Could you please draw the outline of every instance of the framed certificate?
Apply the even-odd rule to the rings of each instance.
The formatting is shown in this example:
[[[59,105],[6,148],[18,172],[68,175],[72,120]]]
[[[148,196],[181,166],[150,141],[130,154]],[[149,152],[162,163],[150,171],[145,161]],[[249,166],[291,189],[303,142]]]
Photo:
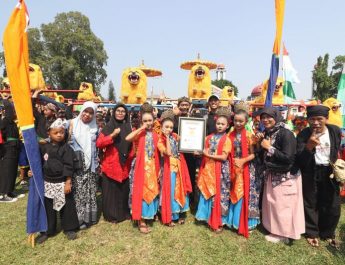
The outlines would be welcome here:
[[[180,152],[187,153],[192,153],[196,151],[198,152],[202,152],[204,148],[204,144],[206,132],[206,120],[202,118],[179,117],[179,128],[178,133],[180,137],[179,144],[178,148]]]

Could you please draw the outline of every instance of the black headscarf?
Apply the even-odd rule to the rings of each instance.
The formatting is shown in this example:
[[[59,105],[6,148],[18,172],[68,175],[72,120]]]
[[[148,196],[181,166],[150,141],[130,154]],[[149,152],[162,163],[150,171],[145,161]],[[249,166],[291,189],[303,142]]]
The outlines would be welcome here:
[[[265,114],[266,114],[274,119],[276,123],[273,128],[267,129],[265,129],[265,135],[268,136],[272,135],[275,132],[281,128],[284,127],[283,118],[279,110],[273,107],[264,107],[260,112],[260,119],[264,113]]]
[[[129,120],[129,114],[127,109],[125,105],[121,103],[119,103],[113,108],[113,113],[109,121],[103,129],[102,132],[106,136],[111,134],[116,128],[120,128],[120,134],[115,137],[114,141],[114,145],[117,150],[118,150],[119,154],[119,158],[121,165],[124,165],[125,163],[131,148],[131,143],[125,140],[126,137],[132,130]],[[125,109],[126,113],[124,118],[122,121],[116,120],[115,115],[116,110],[121,107]]]

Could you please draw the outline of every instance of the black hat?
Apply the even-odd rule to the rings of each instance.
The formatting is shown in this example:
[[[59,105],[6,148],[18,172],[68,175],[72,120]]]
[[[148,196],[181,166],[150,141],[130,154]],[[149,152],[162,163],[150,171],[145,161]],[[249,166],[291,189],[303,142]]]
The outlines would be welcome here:
[[[329,114],[329,108],[323,105],[316,105],[314,106],[308,106],[307,109],[307,116],[308,118],[316,116],[322,116],[328,118]]]
[[[208,102],[212,99],[214,99],[218,101],[219,99],[219,97],[217,95],[213,94],[208,98]]]

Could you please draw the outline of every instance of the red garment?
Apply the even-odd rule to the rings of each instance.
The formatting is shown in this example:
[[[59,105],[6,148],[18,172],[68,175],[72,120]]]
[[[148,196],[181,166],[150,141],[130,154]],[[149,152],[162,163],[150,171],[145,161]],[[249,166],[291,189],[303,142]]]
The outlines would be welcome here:
[[[345,197],[345,183],[341,188],[340,192],[340,196],[343,197]],[[341,159],[345,160],[345,148],[343,148],[342,151]]]
[[[102,149],[104,153],[103,158],[101,162],[101,171],[109,178],[119,182],[122,182],[128,178],[131,165],[134,155],[133,151],[131,151],[126,162],[123,166],[120,163],[118,150],[115,147],[113,143],[113,139],[110,135],[106,136],[102,133],[101,133],[96,142],[97,148]]]
[[[211,228],[215,230],[220,228],[222,225],[221,203],[220,195],[221,191],[221,167],[222,161],[216,161],[215,169],[216,185],[216,194],[214,195],[214,199],[210,217],[208,223]],[[217,155],[221,155],[223,151],[223,146],[226,140],[227,136],[226,133],[219,141],[217,151]],[[205,148],[209,148],[210,144],[210,140],[214,134],[210,134],[212,135],[207,136],[205,146]],[[200,169],[199,174],[203,169],[205,166],[205,159],[203,158]]]
[[[162,185],[161,209],[162,224],[168,224],[172,221],[171,200],[171,178],[170,161],[170,157],[164,154],[163,182]],[[187,165],[184,157],[182,153],[180,153],[181,174],[183,185],[183,189],[185,193],[185,196],[192,191],[192,187],[189,173]],[[166,139],[164,135],[161,135],[162,141],[164,143],[166,143]],[[177,140],[177,136],[174,132],[173,135],[174,139]]]
[[[242,208],[241,209],[240,222],[239,226],[238,233],[244,235],[247,239],[249,236],[248,226],[249,198],[249,192],[250,180],[249,167],[248,163],[244,163],[243,174],[243,189],[244,191]],[[245,128],[243,128],[241,132],[241,142],[242,158],[244,158],[248,156],[248,150],[249,146],[248,145],[247,136]],[[234,163],[235,145],[233,144],[235,140],[236,135],[236,131],[232,131],[230,135],[230,139],[232,143],[232,147],[233,149],[231,153],[231,159],[230,163],[231,167],[231,174],[233,174],[234,170]]]
[[[143,131],[138,138],[138,146],[135,165],[134,172],[133,188],[132,197],[132,220],[141,220],[142,210],[143,191],[144,183],[144,177],[145,155],[145,145],[146,131]],[[157,178],[159,174],[159,154],[157,146],[158,142],[158,135],[154,132],[152,132],[154,148],[155,148],[154,153],[155,166]]]

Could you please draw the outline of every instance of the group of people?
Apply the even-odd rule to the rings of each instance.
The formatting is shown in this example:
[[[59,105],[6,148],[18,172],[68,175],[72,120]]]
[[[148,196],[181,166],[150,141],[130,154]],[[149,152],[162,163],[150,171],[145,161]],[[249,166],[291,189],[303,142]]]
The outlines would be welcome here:
[[[327,123],[329,108],[321,105],[309,106],[306,111],[308,126],[294,134],[285,123],[280,111],[273,107],[263,108],[256,114],[261,122],[252,133],[248,129],[248,122],[251,118],[244,104],[236,104],[233,109],[219,106],[219,98],[213,95],[208,100],[209,113],[205,116],[207,133],[203,152],[185,153],[179,152],[179,117],[187,117],[192,113],[190,98],[184,97],[178,99],[177,109],[164,111],[158,115],[150,104],[145,103],[141,106],[136,125],[132,126],[134,118],[124,104],[118,103],[107,117],[98,114],[96,103],[86,101],[77,116],[69,120],[66,114],[61,116],[53,104],[46,104],[40,113],[35,107],[36,130],[39,138],[44,179],[45,203],[49,230],[40,234],[35,242],[42,243],[56,233],[56,214],[60,212],[62,229],[69,239],[75,239],[77,230],[88,228],[98,221],[97,195],[98,185],[101,185],[102,211],[105,220],[114,223],[130,220],[136,221],[140,232],[146,234],[150,232],[149,220],[160,220],[165,226],[172,227],[185,222],[186,212],[194,208],[196,220],[207,223],[212,231],[220,234],[225,226],[237,231],[246,237],[261,223],[269,233],[265,239],[275,243],[300,239],[303,233],[311,246],[319,247],[319,239],[327,240],[331,246],[338,248],[339,244],[335,237],[335,232],[340,216],[340,183],[330,177],[332,170],[331,165],[339,158],[341,135],[339,127]],[[0,172],[7,172],[0,177],[0,200],[10,200],[17,174],[19,134],[15,121],[15,114],[10,103],[4,100],[5,109],[0,124],[4,143],[0,145]]]

